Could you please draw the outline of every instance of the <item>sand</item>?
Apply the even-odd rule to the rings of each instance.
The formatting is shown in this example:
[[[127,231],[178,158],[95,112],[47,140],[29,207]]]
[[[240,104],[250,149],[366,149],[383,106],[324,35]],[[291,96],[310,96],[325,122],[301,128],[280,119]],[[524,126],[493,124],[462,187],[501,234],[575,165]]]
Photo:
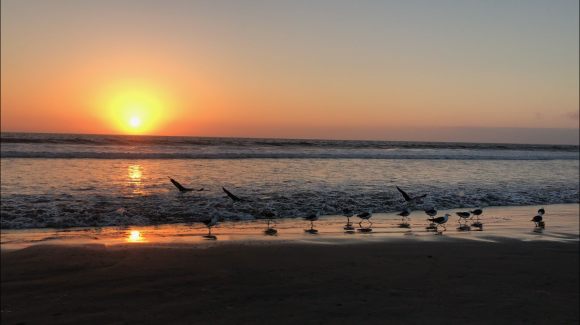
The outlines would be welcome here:
[[[272,242],[248,245],[240,244],[222,245],[204,249],[188,245],[110,247],[100,244],[77,246],[39,245],[1,253],[1,324],[326,324],[579,324],[579,242],[503,240],[499,242],[471,241],[458,238],[443,238],[431,242],[419,241],[409,236],[386,242],[342,243],[338,241],[316,244]]]

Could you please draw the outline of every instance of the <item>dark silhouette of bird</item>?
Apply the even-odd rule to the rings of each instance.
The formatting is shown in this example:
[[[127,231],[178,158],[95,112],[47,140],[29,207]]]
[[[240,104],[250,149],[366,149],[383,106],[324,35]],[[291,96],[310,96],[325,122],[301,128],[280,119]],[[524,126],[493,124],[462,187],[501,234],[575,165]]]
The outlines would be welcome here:
[[[544,213],[545,215],[545,210],[543,207],[538,210],[538,214],[541,216],[543,216]]]
[[[319,211],[315,214],[313,214],[303,217],[304,220],[312,222],[311,223],[311,228],[313,228],[313,221],[315,221],[319,219],[320,215],[321,212]]]
[[[443,224],[447,222],[450,215],[448,214],[444,215],[446,216],[434,218],[430,218],[427,220],[437,224],[437,228],[440,225],[446,229],[446,228]]]
[[[467,211],[469,212],[457,212],[456,214],[460,217],[458,221],[459,221],[460,223],[462,218],[466,220],[471,214],[471,210]]]
[[[217,224],[218,218],[218,216],[216,215],[214,215],[213,218],[210,219],[210,218],[202,220],[200,221],[205,224],[209,231],[208,236],[211,236],[211,227]]]
[[[350,209],[344,209],[342,215],[346,217],[347,217],[347,224],[350,223],[350,216],[351,218],[354,214],[354,211]]]
[[[543,218],[542,215],[538,215],[532,218],[534,219],[530,220],[533,221],[535,223],[536,227],[538,227],[540,222],[541,222]]]
[[[367,220],[372,226],[372,223],[369,219],[372,217],[373,209],[369,209],[369,211],[367,212],[362,213],[357,215],[357,217],[361,218],[361,222],[358,224],[361,225],[364,220]]]
[[[437,211],[435,207],[431,207],[433,208],[425,210],[424,211],[428,216],[433,217],[436,215],[437,215]]]
[[[407,209],[402,212],[396,215],[403,217],[402,218],[403,223],[404,221],[404,219],[408,217],[411,213],[411,210],[409,209]]]
[[[236,196],[223,187],[222,188],[223,190],[229,198],[230,198],[235,202],[247,201],[247,200],[240,198]]]
[[[182,193],[189,192],[189,191],[193,191],[195,190],[193,189],[183,187],[180,183],[179,183],[170,177],[168,175],[168,177],[173,185]],[[205,189],[203,188],[194,191],[203,191]]]
[[[479,220],[479,218],[482,214],[482,212],[483,212],[481,207],[476,208],[475,210],[471,211],[472,215],[472,217],[469,219],[473,219],[473,216],[475,216],[477,217],[477,220]]]
[[[404,198],[407,203],[413,202],[417,199],[423,198],[427,196],[427,194],[426,194],[419,196],[412,197],[410,196],[404,191],[397,186],[396,187],[401,194],[402,194]]]

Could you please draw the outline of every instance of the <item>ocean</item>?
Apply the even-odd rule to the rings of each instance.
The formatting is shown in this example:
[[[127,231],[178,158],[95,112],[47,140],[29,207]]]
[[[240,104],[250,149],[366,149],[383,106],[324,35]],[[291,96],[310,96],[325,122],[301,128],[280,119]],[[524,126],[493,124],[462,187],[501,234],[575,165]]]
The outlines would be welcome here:
[[[217,214],[221,220],[249,220],[261,218],[275,208],[286,218],[301,216],[318,210],[327,215],[338,215],[346,207],[362,212],[371,208],[376,212],[403,211],[405,202],[395,186],[399,186],[412,195],[428,195],[417,204],[416,209],[435,207],[439,209],[470,208],[478,206],[520,206],[579,202],[579,166],[580,150],[578,146],[550,145],[360,141],[218,138],[106,135],[1,133],[1,228],[6,229],[156,225],[198,221]],[[173,178],[186,187],[205,190],[180,194],[167,177]],[[222,187],[247,200],[235,204],[225,196]]]

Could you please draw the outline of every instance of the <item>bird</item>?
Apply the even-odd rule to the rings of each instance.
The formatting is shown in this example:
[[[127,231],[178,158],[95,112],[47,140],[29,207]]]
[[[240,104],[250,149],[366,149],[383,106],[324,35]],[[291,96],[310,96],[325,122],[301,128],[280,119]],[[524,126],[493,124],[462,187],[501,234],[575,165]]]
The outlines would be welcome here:
[[[319,211],[315,214],[313,214],[303,217],[304,220],[312,222],[311,223],[311,229],[313,226],[313,221],[314,221],[318,220],[321,212]]]
[[[538,214],[541,216],[543,216],[544,213],[545,215],[545,210],[543,207],[538,210]]]
[[[471,210],[467,211],[469,212],[459,212],[455,213],[461,218],[457,221],[461,222],[462,217],[463,219],[467,219],[471,214]]]
[[[371,223],[369,219],[373,216],[372,215],[373,209],[369,209],[369,211],[367,212],[362,213],[357,215],[357,217],[361,218],[361,222],[358,224],[361,225],[364,220],[367,220],[372,226],[372,221]]]
[[[270,221],[277,223],[271,219],[278,218],[280,214],[278,210],[275,210],[275,212],[268,212],[264,215],[268,221],[268,223],[267,227],[269,228]]]
[[[425,210],[424,211],[428,216],[433,217],[436,215],[437,215],[437,211],[435,207],[431,207],[433,208]]]
[[[170,177],[168,175],[168,177],[173,185],[179,189],[180,193],[190,192],[188,191],[194,191],[194,189],[191,189],[183,187],[183,186],[176,181]],[[204,189],[205,188],[201,188],[201,189],[195,191],[203,191]]]
[[[409,203],[413,202],[417,199],[422,198],[427,196],[427,194],[425,194],[421,196],[410,197],[408,194],[397,186],[396,187],[398,190],[403,196],[406,202]]]
[[[446,229],[446,228],[443,224],[447,222],[450,215],[448,214],[444,215],[446,216],[434,218],[430,218],[427,220],[437,224],[437,228],[440,225]]]
[[[407,209],[402,212],[396,215],[402,216],[402,220],[404,223],[404,219],[408,217],[411,213],[411,210],[409,209]],[[410,219],[409,217],[408,219]]]
[[[229,198],[231,198],[233,201],[234,202],[247,201],[236,196],[223,187],[222,188],[223,190]]]
[[[350,209],[344,209],[343,212],[343,216],[347,217],[347,224],[351,223],[350,222],[350,216],[351,218],[354,214],[354,211]]]
[[[535,223],[536,227],[538,227],[540,222],[541,222],[543,218],[541,214],[540,214],[536,216],[530,221],[533,221]]]
[[[214,215],[213,218],[209,219],[210,218],[202,220],[201,222],[205,224],[209,231],[208,235],[211,235],[211,227],[217,224],[218,216],[216,215]]]
[[[483,212],[481,207],[476,208],[475,210],[471,211],[472,215],[473,215],[470,219],[474,218],[473,217],[473,216],[477,216],[477,220],[479,220],[479,216],[482,215],[482,211]]]

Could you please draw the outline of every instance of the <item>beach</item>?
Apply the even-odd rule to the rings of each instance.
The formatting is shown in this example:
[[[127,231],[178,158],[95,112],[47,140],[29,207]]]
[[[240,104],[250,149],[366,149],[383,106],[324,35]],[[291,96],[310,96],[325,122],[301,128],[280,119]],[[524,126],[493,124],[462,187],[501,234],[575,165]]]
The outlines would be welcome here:
[[[397,241],[377,243],[311,245],[307,244],[230,245],[204,249],[176,246],[155,247],[149,246],[110,249],[102,245],[66,246],[40,245],[2,254],[2,324],[160,324],[207,324],[214,323],[247,324],[390,323],[420,324],[429,323],[466,324],[578,324],[579,281],[578,243],[504,241],[500,243],[479,242],[454,239],[425,243],[407,237]]]
[[[346,234],[341,228],[345,218],[327,216],[314,225],[319,231],[316,235],[305,233],[299,220],[289,220],[298,224],[298,229],[285,224],[277,226],[278,236],[264,236],[265,224],[243,226],[235,223],[214,230],[215,240],[203,240],[203,229],[193,229],[190,235],[184,237],[179,227],[143,231],[142,235],[132,241],[133,229],[118,230],[126,237],[105,236],[105,229],[100,239],[88,236],[65,235],[38,240],[38,232],[3,230],[3,238],[21,238],[2,245],[2,322],[8,324],[151,324],[270,323],[292,324],[349,323],[460,324],[578,324],[579,283],[578,204],[547,206],[546,229],[535,228],[525,214],[529,210],[533,212],[539,207],[502,207],[488,208],[483,218],[484,226],[481,230],[459,231],[451,221],[440,235],[427,231],[417,215],[411,228],[398,233],[391,215],[377,215],[371,233]]]

